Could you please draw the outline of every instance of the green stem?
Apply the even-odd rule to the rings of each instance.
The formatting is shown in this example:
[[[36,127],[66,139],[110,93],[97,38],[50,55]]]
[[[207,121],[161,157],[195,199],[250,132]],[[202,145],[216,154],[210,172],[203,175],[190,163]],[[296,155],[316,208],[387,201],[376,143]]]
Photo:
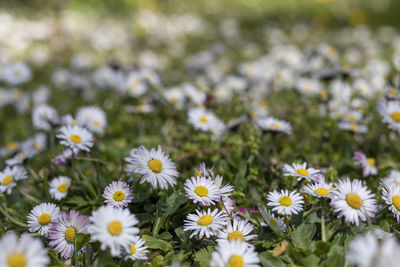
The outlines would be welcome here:
[[[28,228],[28,225],[21,222],[15,219],[11,216],[10,215],[6,210],[7,209],[2,209],[4,208],[0,206],[0,212],[8,219],[15,224],[22,227],[27,228]]]
[[[284,219],[286,226],[288,238],[291,239],[291,230],[289,222],[288,216],[285,216]]]
[[[78,267],[79,262],[78,259],[77,243],[77,236],[75,233],[74,242],[74,256],[75,262],[74,267]]]
[[[326,238],[325,223],[325,202],[323,198],[321,198],[321,238],[323,242],[326,242]]]

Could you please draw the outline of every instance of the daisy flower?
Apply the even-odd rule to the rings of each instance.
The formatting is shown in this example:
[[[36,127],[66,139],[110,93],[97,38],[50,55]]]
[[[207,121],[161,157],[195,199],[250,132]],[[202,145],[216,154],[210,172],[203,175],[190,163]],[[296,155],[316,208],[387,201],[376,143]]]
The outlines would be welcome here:
[[[335,186],[336,190],[331,191],[331,201],[330,205],[334,208],[334,212],[339,213],[338,217],[340,218],[344,216],[346,221],[354,224],[359,225],[359,220],[365,221],[374,217],[377,209],[377,202],[375,198],[375,194],[371,193],[366,186],[363,186],[361,181],[356,179],[352,181],[348,178],[339,181]]]
[[[53,223],[58,221],[58,217],[61,210],[54,204],[50,203],[41,203],[33,208],[28,216],[27,215],[28,220],[29,232],[39,232],[40,235],[47,236],[50,227]]]
[[[273,231],[278,232],[285,232],[286,230],[286,226],[283,220],[279,218],[276,218],[275,215],[265,208],[261,208],[260,211],[262,217],[266,223]]]
[[[83,107],[78,110],[76,115],[76,119],[79,125],[86,127],[87,129],[93,133],[102,134],[104,133],[105,128],[107,124],[106,115],[104,111],[98,107],[94,106],[89,106],[87,107]]]
[[[219,175],[216,175],[214,179],[215,184],[217,184],[219,186],[220,192],[223,197],[229,197],[232,193],[234,191],[234,187],[232,185],[228,184],[227,184],[224,186],[222,186],[223,177]],[[214,177],[213,173],[212,176],[213,177]]]
[[[27,172],[24,167],[18,166],[14,166],[12,167],[7,167],[2,171],[0,173],[0,193],[4,193],[5,192],[8,194],[10,194],[12,190],[16,185],[16,181],[22,180],[27,178]]]
[[[236,240],[245,241],[247,242],[257,237],[257,235],[251,235],[250,233],[254,230],[254,226],[247,220],[239,219],[233,219],[233,222],[228,223],[226,227],[218,233],[218,241],[228,240],[229,241]]]
[[[198,176],[186,180],[184,185],[187,198],[191,199],[195,203],[199,203],[204,206],[208,206],[212,205],[216,202],[218,202],[220,198],[220,194],[219,185],[215,184],[212,179]]]
[[[134,173],[142,175],[140,183],[148,182],[152,184],[153,188],[157,188],[157,184],[161,189],[167,189],[169,184],[173,187],[176,183],[176,179],[179,175],[175,165],[168,156],[162,151],[161,146],[158,146],[157,150],[153,148],[149,151],[143,146],[138,147],[140,148],[135,148],[130,151],[131,156],[124,159],[128,162],[125,171],[129,173]]]
[[[146,246],[144,240],[139,237],[135,236],[135,241],[130,244],[129,245],[127,250],[126,248],[126,252],[125,261],[129,259],[134,260],[132,261],[139,260],[143,260],[147,258],[146,254],[148,253],[148,246]]]
[[[212,254],[212,257],[210,262],[210,266],[213,267],[229,266],[232,267],[240,266],[253,267],[258,267],[260,261],[256,252],[254,246],[248,244],[248,243],[236,240],[234,241],[224,241],[219,243],[215,250]]]
[[[91,223],[88,228],[88,232],[91,234],[92,240],[100,241],[102,250],[109,248],[112,256],[116,257],[120,256],[120,248],[128,249],[130,244],[135,243],[135,236],[139,233],[139,229],[135,227],[139,222],[133,213],[132,215],[128,209],[118,209],[111,206],[101,206],[98,210],[94,211],[89,219]]]
[[[72,149],[76,155],[80,150],[90,151],[90,149],[93,145],[93,137],[91,133],[87,130],[77,125],[76,125],[72,127],[70,126],[64,126],[59,130],[59,134],[57,134],[57,138],[61,139],[60,144],[64,145]]]
[[[295,191],[290,192],[290,194],[288,190],[281,190],[281,193],[276,190],[274,191],[269,193],[267,197],[268,202],[267,205],[271,207],[273,207],[271,211],[275,211],[279,214],[284,215],[295,215],[302,211],[303,207],[302,208],[303,202],[304,204],[303,198],[300,194]]]
[[[24,62],[14,62],[16,63],[7,64],[3,70],[2,77],[8,84],[13,85],[17,85],[22,84],[29,81],[32,77],[32,72],[30,67]]]
[[[307,163],[305,162],[301,164],[292,163],[292,166],[286,163],[283,167],[283,172],[284,176],[291,176],[296,177],[299,182],[301,179],[305,179],[308,181],[313,181],[316,174],[320,173],[320,171],[316,169],[312,168],[307,168]]]
[[[46,267],[50,262],[47,252],[47,250],[43,245],[42,241],[38,238],[33,237],[27,234],[24,234],[18,239],[17,235],[13,232],[9,232],[2,235],[0,242],[0,266],[5,267]]]
[[[306,194],[319,198],[325,198],[329,197],[331,190],[334,190],[333,183],[328,183],[322,182],[320,183],[309,184],[304,186],[303,186],[301,191]]]
[[[209,207],[207,211],[202,211],[196,210],[196,214],[188,214],[184,223],[184,228],[183,226],[184,231],[193,231],[190,237],[192,237],[198,234],[199,238],[203,238],[204,236],[207,238],[217,235],[219,231],[223,229],[223,228],[228,222],[228,220],[225,213],[221,211],[219,213],[217,208],[212,211],[212,213]]]
[[[340,129],[356,133],[366,133],[368,129],[367,126],[358,123],[344,122],[340,122],[338,126]]]
[[[190,108],[188,112],[188,119],[189,123],[193,125],[194,128],[200,130],[204,132],[209,132],[207,131],[213,130],[214,121],[218,119],[217,118],[212,112],[207,110],[203,108]]]
[[[400,171],[396,170],[391,170],[391,171],[387,177],[382,179],[381,178],[380,184],[383,186],[389,185],[393,184],[400,185]]]
[[[55,251],[59,252],[64,259],[72,258],[74,251],[74,245],[76,234],[81,233],[86,233],[86,229],[89,224],[88,217],[80,214],[80,213],[73,210],[68,211],[70,212],[61,213],[58,218],[58,222],[53,223],[50,227],[48,237],[50,241],[49,246],[53,248]]]
[[[60,200],[66,197],[69,188],[71,184],[71,180],[69,177],[65,176],[60,176],[53,179],[52,180],[49,184],[49,190],[51,197],[57,200]]]
[[[287,134],[291,134],[292,130],[290,123],[285,121],[276,119],[272,117],[268,117],[264,118],[260,118],[255,120],[256,125],[260,127],[263,131],[282,132]]]
[[[106,187],[104,191],[103,196],[106,200],[106,204],[109,205],[113,206],[117,208],[124,208],[128,206],[128,203],[130,203],[134,197],[132,192],[129,187],[129,185],[122,181],[114,181]]]
[[[399,223],[400,219],[400,186],[399,186],[395,184],[389,184],[391,185],[387,185],[382,188],[382,199],[389,205],[389,209],[397,220]]]
[[[386,86],[385,90],[385,94],[388,99],[395,100],[400,100],[400,93],[399,89],[392,86]]]
[[[400,103],[393,101],[391,101],[384,104],[382,104],[378,105],[378,111],[381,115],[383,118],[383,122],[387,123],[389,128],[398,131],[396,132],[400,132]]]
[[[354,153],[353,160],[354,160],[356,165],[360,165],[362,168],[363,173],[363,177],[366,177],[370,175],[376,175],[377,173],[376,162],[375,158],[367,157],[366,157],[362,151],[357,151]]]
[[[54,108],[44,104],[43,104],[34,108],[32,112],[32,117],[33,125],[36,129],[48,131],[52,129],[59,121],[58,113],[57,112]]]

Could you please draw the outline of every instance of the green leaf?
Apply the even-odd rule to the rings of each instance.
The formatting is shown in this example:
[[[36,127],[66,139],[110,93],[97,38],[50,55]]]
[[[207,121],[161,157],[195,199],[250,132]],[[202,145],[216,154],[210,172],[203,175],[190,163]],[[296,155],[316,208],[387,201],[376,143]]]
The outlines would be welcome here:
[[[326,239],[328,242],[331,238],[339,228],[342,225],[341,220],[335,220],[326,225],[325,234],[326,232]]]
[[[164,232],[160,234],[157,236],[161,239],[166,240],[170,240],[174,237],[170,234],[172,233],[166,232]]]
[[[269,253],[265,252],[263,252],[259,254],[260,261],[263,267],[285,267],[285,264],[278,258],[276,258]]]
[[[211,246],[206,247],[208,248],[204,248],[198,251],[195,255],[195,261],[198,262],[201,267],[205,267],[209,266],[209,265],[211,258],[211,254],[212,250],[213,250]]]
[[[90,239],[90,235],[88,234],[79,233],[76,235],[77,243],[77,249],[78,251],[82,249],[89,241]]]
[[[303,223],[293,230],[292,235],[293,243],[295,247],[304,250],[311,250],[311,241],[314,236],[316,232],[317,228],[315,224],[311,224]]]
[[[327,259],[322,266],[331,267],[339,267],[344,265],[344,248],[341,246],[334,244],[328,252]]]
[[[143,234],[142,239],[146,241],[146,245],[150,248],[155,249],[159,249],[165,252],[166,252],[172,249],[172,245],[169,243],[160,239],[146,235],[144,235]]]
[[[311,254],[310,255],[301,259],[300,262],[301,262],[303,266],[312,267],[316,266],[317,267],[319,263],[319,257],[315,256],[317,255]]]

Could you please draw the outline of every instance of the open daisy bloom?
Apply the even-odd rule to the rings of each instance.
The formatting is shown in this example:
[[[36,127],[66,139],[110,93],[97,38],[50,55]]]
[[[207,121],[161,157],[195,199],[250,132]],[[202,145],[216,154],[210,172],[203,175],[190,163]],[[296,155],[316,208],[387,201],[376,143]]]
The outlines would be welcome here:
[[[127,165],[125,169],[126,173],[131,173],[138,174],[142,175],[140,182],[141,183],[147,182],[151,183],[154,188],[160,187],[162,189],[167,189],[168,185],[172,186],[176,185],[176,179],[179,175],[175,165],[168,156],[162,151],[161,146],[158,146],[157,150],[153,148],[149,151],[143,146],[138,147],[140,148],[135,148],[130,151],[131,156],[124,159],[127,161]]]
[[[268,200],[267,205],[273,207],[271,211],[275,211],[279,214],[284,215],[295,215],[299,213],[299,212],[303,210],[303,202],[304,204],[303,198],[300,194],[295,191],[290,192],[290,194],[288,190],[281,190],[279,193],[276,189],[275,191],[269,193],[267,199]]]
[[[83,107],[78,110],[76,115],[76,119],[79,125],[86,127],[90,131],[93,133],[102,134],[104,133],[105,128],[107,124],[106,115],[104,111],[98,107],[93,106],[89,106],[87,107]]]
[[[254,229],[253,225],[247,220],[239,219],[233,219],[233,221],[227,224],[226,228],[219,232],[218,237],[218,241],[228,240],[229,241],[234,240],[245,241],[249,241],[256,238],[258,236],[256,235],[252,235],[251,233]]]
[[[11,167],[7,167],[2,171],[0,173],[0,193],[4,193],[5,192],[8,194],[10,194],[12,190],[16,185],[16,182],[27,178],[27,172],[24,167],[18,166],[15,166]]]
[[[51,262],[47,254],[47,249],[43,245],[42,241],[38,238],[35,238],[27,234],[23,234],[19,239],[14,232],[10,232],[3,235],[0,240],[0,266],[5,267],[46,267]]]
[[[394,130],[398,132],[400,132],[400,105],[398,102],[394,101],[389,101],[388,103],[382,104],[378,106],[378,110],[381,115],[383,118],[383,122],[387,123],[389,128]]]
[[[297,178],[297,180],[305,179],[309,181],[313,181],[316,174],[320,173],[320,171],[313,168],[307,168],[307,163],[305,162],[301,164],[299,164],[293,163],[292,165],[286,164],[284,165],[283,170],[284,176],[292,176]]]
[[[260,261],[253,245],[237,240],[232,241],[221,241],[215,249],[216,250],[212,253],[212,257],[210,262],[210,266],[213,267],[227,266],[232,267],[258,267]]]
[[[132,260],[143,260],[147,258],[146,254],[148,253],[148,246],[146,246],[144,240],[139,237],[135,237],[135,241],[133,243],[129,244],[128,249],[125,251],[127,255],[125,256],[125,260],[131,259]]]
[[[129,202],[131,202],[133,198],[133,194],[130,189],[128,184],[122,181],[113,181],[111,184],[106,187],[104,191],[103,196],[106,200],[105,202],[109,205],[113,206],[117,208],[123,208],[127,207]]]
[[[197,176],[186,180],[185,184],[185,188],[186,196],[190,199],[195,203],[199,203],[204,206],[209,206],[219,201],[220,197],[220,192],[219,185],[217,184],[210,178],[201,177]]]
[[[58,221],[52,224],[49,230],[49,246],[53,248],[56,251],[60,253],[63,258],[67,259],[72,258],[74,251],[74,243],[77,233],[86,233],[86,229],[89,223],[88,217],[82,215],[78,212],[72,210],[66,213],[61,213],[58,218]]]
[[[89,219],[91,224],[88,226],[88,231],[91,235],[92,239],[100,242],[102,251],[110,248],[111,256],[119,258],[121,249],[128,249],[130,244],[134,244],[136,240],[135,238],[139,232],[139,229],[135,226],[139,223],[134,214],[131,214],[128,209],[118,209],[111,206],[101,206],[98,210],[94,211]]]
[[[393,183],[392,184],[384,185],[382,189],[382,197],[388,206],[389,204],[389,210],[392,211],[394,217],[396,218],[397,222],[399,222],[400,220],[400,186]]]
[[[309,195],[319,198],[328,198],[332,190],[334,190],[333,183],[330,183],[322,182],[320,183],[316,183],[303,186],[301,191]]]
[[[66,197],[69,188],[71,184],[71,178],[70,178],[66,176],[60,176],[51,180],[51,182],[49,184],[49,190],[51,197],[57,200],[60,200]]]
[[[361,181],[356,179],[351,181],[349,177],[341,180],[335,185],[336,189],[331,192],[331,200],[330,205],[334,208],[334,212],[339,213],[338,216],[339,218],[344,217],[346,222],[352,223],[358,225],[360,220],[365,221],[374,217],[377,209],[377,202],[375,198],[375,194],[372,194],[370,190],[365,186],[363,186]]]
[[[266,118],[260,118],[255,120],[255,122],[262,130],[267,131],[278,132],[282,132],[287,134],[291,134],[292,130],[290,123],[285,121],[276,119],[272,117],[268,117]]]
[[[28,216],[28,224],[30,232],[40,232],[38,233],[44,236],[47,236],[50,227],[52,223],[57,222],[60,210],[55,204],[47,203],[43,203],[34,207]]]
[[[370,175],[376,175],[378,171],[376,167],[376,162],[375,158],[370,157],[366,157],[364,153],[361,151],[356,151],[354,154],[353,159],[358,166],[359,164],[362,168],[363,173],[363,177],[366,177]]]
[[[278,218],[275,217],[275,215],[265,208],[261,208],[260,211],[261,214],[264,220],[269,227],[275,232],[285,232],[286,230],[286,226],[282,219]]]
[[[64,126],[59,130],[59,134],[57,134],[57,138],[61,139],[60,144],[64,145],[72,149],[75,154],[78,154],[80,150],[81,151],[90,151],[90,149],[93,145],[93,137],[91,133],[87,130],[77,125],[76,125],[72,127],[70,126]]]
[[[228,219],[223,211],[218,211],[218,209],[214,209],[212,212],[209,208],[207,211],[202,211],[196,210],[196,214],[188,214],[183,227],[184,231],[193,231],[190,237],[197,235],[201,238],[205,237],[208,238],[217,235],[219,231],[223,229],[224,226],[228,224]]]

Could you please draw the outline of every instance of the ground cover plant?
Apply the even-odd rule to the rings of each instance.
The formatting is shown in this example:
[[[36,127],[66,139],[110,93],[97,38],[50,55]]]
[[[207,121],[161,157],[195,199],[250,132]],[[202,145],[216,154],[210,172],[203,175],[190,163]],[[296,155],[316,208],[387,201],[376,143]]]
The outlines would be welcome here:
[[[217,19],[204,13],[168,13],[139,9],[128,19],[94,17],[70,10],[58,14],[52,21],[46,17],[29,19],[12,13],[0,11],[0,267],[83,266],[207,266],[219,267],[266,266],[396,266],[400,259],[400,175],[398,135],[400,131],[400,32],[393,26],[371,27],[357,24],[364,16],[350,13],[351,26],[330,27],[305,21],[288,24],[232,15]]]

